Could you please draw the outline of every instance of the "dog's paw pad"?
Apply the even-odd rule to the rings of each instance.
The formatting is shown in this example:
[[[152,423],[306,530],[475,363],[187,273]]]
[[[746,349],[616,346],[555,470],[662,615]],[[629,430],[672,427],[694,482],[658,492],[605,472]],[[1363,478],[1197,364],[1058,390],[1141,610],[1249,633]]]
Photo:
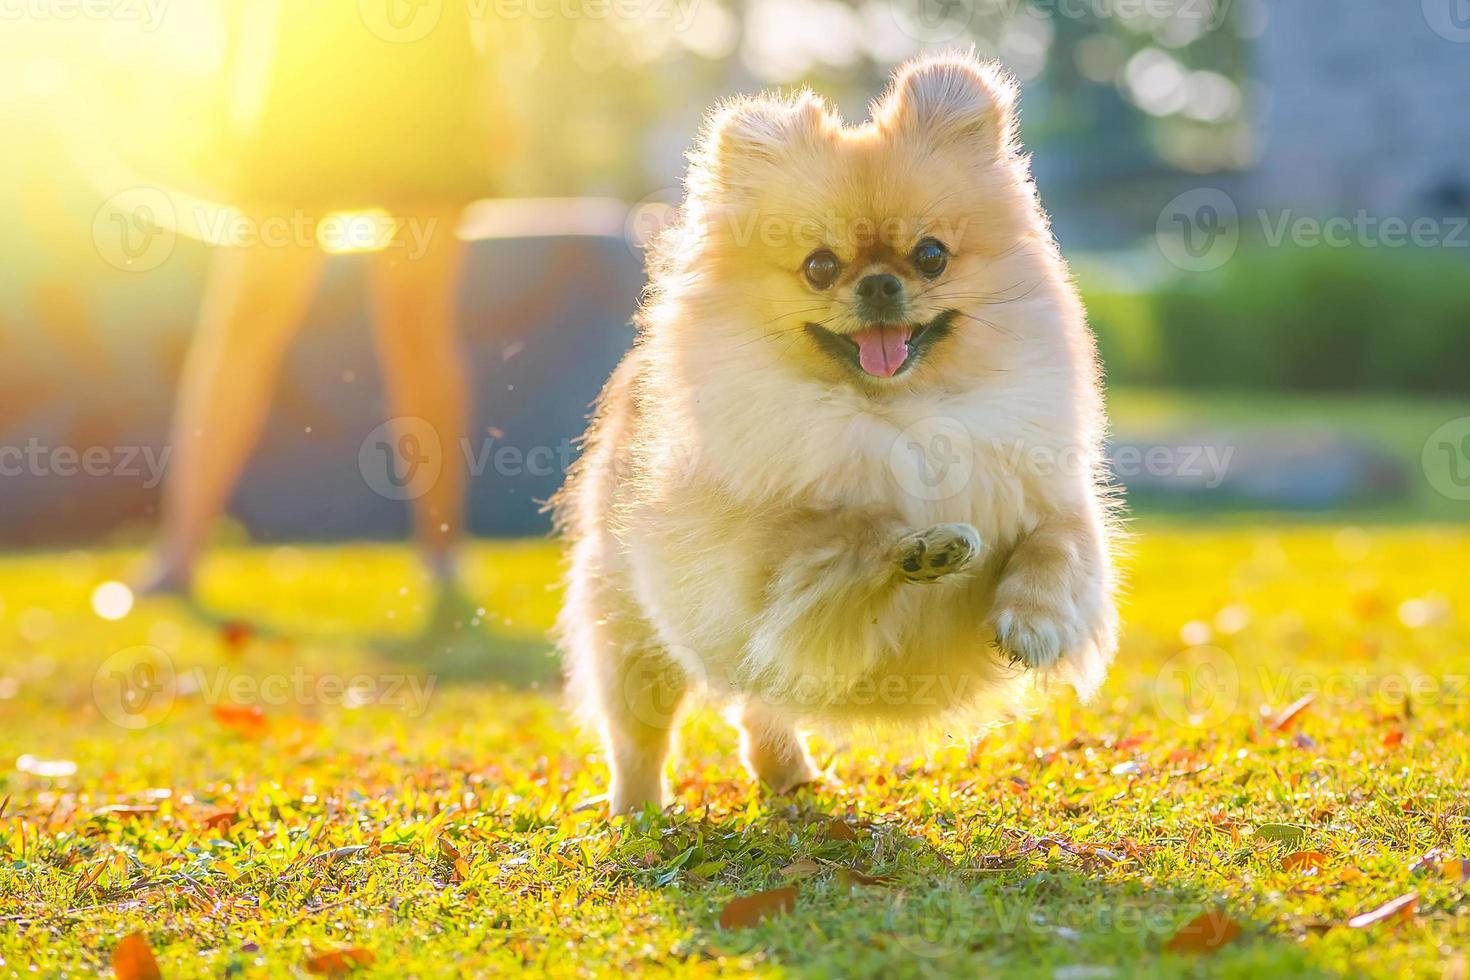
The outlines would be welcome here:
[[[904,578],[911,582],[930,583],[967,568],[980,552],[981,542],[977,531],[971,525],[959,523],[944,523],[910,533],[900,540],[897,561]]]

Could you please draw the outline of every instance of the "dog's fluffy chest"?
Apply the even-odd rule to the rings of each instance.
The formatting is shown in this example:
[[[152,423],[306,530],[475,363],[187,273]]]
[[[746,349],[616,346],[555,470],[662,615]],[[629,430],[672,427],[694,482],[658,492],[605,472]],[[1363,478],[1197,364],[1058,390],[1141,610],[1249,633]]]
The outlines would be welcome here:
[[[746,501],[804,505],[818,509],[889,508],[914,527],[949,521],[973,524],[987,540],[1010,537],[1024,529],[1043,489],[1048,464],[1066,465],[1060,439],[1051,438],[1051,419],[1015,410],[1022,401],[998,391],[947,398],[910,398],[874,407],[842,392],[812,391],[776,403],[778,407],[764,410],[747,397],[740,407],[723,397],[701,397],[692,425],[679,430],[683,459],[696,458],[712,479]]]

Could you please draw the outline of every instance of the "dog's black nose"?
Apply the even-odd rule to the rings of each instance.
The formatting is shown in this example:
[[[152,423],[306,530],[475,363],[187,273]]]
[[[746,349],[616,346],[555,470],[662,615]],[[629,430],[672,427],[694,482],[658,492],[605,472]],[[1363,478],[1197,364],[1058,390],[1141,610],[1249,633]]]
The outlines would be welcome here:
[[[897,276],[890,274],[872,274],[861,279],[856,288],[857,310],[861,317],[871,322],[887,322],[895,320],[903,311],[903,284]]]
[[[877,274],[864,277],[859,283],[856,290],[859,298],[869,303],[882,303],[886,301],[892,301],[902,290],[902,284],[897,276],[890,274]]]

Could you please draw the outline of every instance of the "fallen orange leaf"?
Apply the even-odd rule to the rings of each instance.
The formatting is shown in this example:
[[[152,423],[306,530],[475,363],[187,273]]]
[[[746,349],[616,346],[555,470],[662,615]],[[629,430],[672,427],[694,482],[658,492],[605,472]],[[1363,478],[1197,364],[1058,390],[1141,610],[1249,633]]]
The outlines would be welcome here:
[[[798,890],[792,886],[786,886],[732,899],[725,906],[720,915],[719,923],[722,928],[741,928],[755,925],[767,918],[778,914],[793,911]]]
[[[238,818],[238,811],[233,809],[219,809],[206,814],[201,820],[202,825],[207,829],[214,829],[222,833],[229,829]]]
[[[441,856],[451,864],[453,871],[452,882],[456,883],[464,881],[468,877],[469,871],[468,862],[457,848],[448,838],[441,836],[437,838],[437,846]],[[564,864],[575,869],[577,866],[570,862],[559,853],[555,857]]]
[[[1127,736],[1119,741],[1115,747],[1118,752],[1126,752],[1143,745],[1152,731],[1147,731]]]
[[[161,980],[162,975],[146,938],[140,933],[135,932],[124,937],[113,950],[112,959],[112,967],[117,980]]]
[[[227,652],[233,656],[238,656],[254,632],[248,624],[240,621],[230,621],[223,624],[220,629],[220,634]]]
[[[1271,730],[1278,732],[1286,732],[1316,699],[1316,694],[1307,694],[1298,699],[1282,711],[1270,724]]]
[[[1400,745],[1404,740],[1404,731],[1399,728],[1394,728],[1386,733],[1383,739],[1383,745],[1386,747],[1392,747]]]
[[[1282,868],[1287,871],[1291,871],[1320,868],[1326,864],[1328,858],[1323,852],[1310,850],[1292,852],[1282,859]]]
[[[305,964],[308,972],[332,976],[344,975],[360,967],[369,966],[376,960],[370,951],[360,947],[352,947],[326,951],[310,957]]]
[[[1383,904],[1372,910],[1354,917],[1347,922],[1348,927],[1356,929],[1364,928],[1393,919],[1406,919],[1413,915],[1417,907],[1418,896],[1416,892],[1410,892]]]
[[[212,715],[215,720],[225,727],[247,737],[256,737],[264,734],[268,727],[266,718],[262,709],[256,705],[222,704],[212,708]]]
[[[1183,926],[1166,945],[1166,951],[1184,953],[1210,953],[1239,937],[1242,931],[1240,925],[1231,919],[1222,911],[1215,910],[1202,913]]]

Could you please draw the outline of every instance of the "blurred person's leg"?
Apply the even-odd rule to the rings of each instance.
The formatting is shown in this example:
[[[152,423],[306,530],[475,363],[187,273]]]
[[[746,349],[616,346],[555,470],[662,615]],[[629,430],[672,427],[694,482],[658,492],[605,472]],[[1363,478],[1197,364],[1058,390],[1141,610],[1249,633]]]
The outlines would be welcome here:
[[[437,469],[438,476],[412,503],[416,541],[432,572],[444,583],[453,579],[456,551],[464,531],[466,467],[462,444],[469,423],[466,363],[457,332],[457,299],[464,252],[457,236],[457,211],[408,218],[393,246],[373,256],[372,292],[377,349],[386,385],[390,418],[408,420],[396,426],[395,440],[426,424],[436,438],[414,441],[415,451],[436,455],[438,459],[417,461]]]
[[[149,591],[188,591],[196,561],[219,514],[223,511],[267,418],[274,385],[284,351],[303,318],[319,278],[324,255],[311,242],[224,247],[215,251],[195,337],[185,362],[172,425],[171,454],[163,495],[161,536],[141,587]]]

